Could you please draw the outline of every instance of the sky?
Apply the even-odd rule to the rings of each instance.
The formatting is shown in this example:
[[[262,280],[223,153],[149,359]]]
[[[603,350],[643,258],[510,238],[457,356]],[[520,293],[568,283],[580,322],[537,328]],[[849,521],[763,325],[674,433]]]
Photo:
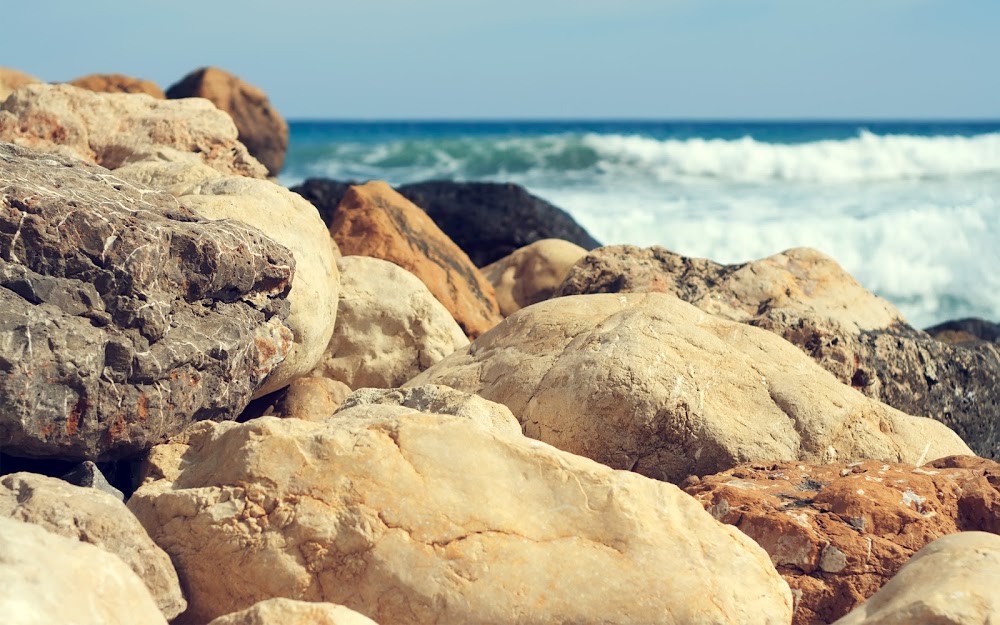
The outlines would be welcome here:
[[[0,63],[50,81],[63,81],[91,73],[116,72],[149,79],[166,88],[197,67],[218,65],[263,89],[288,119],[753,119],[937,119],[1000,118],[1000,0],[421,0],[169,0],[22,0],[5,6]]]

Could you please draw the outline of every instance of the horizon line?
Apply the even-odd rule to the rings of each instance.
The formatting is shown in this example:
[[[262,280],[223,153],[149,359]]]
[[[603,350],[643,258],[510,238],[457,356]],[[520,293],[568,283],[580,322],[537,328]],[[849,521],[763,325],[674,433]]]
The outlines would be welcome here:
[[[946,123],[950,124],[967,123],[1000,124],[1000,117],[650,117],[646,116],[626,117],[489,117],[482,116],[454,117],[315,117],[287,117],[286,120],[291,123],[328,122],[347,123],[585,123],[634,123],[638,122],[655,123]]]

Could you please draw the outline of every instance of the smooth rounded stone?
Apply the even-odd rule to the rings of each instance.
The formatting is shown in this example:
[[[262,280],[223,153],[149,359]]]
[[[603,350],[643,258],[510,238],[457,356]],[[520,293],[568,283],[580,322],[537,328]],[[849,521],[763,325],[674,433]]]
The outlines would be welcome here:
[[[468,338],[448,311],[416,276],[393,263],[376,258],[360,256],[346,256],[336,260],[341,277],[336,327],[321,361],[311,374],[340,381],[353,389],[365,387],[392,388],[399,386],[456,350],[468,344]]]
[[[1000,324],[977,318],[965,318],[963,319],[946,321],[926,329],[925,331],[937,340],[950,343],[985,341],[996,343],[1000,343]]]
[[[125,499],[124,493],[110,484],[104,475],[94,462],[88,460],[81,463],[68,472],[60,476],[59,479],[75,486],[96,489],[112,496],[123,503]]]
[[[333,415],[343,402],[353,391],[342,382],[321,377],[306,376],[293,381],[285,388],[269,396],[256,400],[251,406],[261,401],[268,404],[253,412],[251,407],[241,416],[241,420],[263,416],[273,416],[281,418],[293,418],[311,421],[322,421]]]
[[[452,242],[424,212],[394,191],[384,182],[374,181],[348,189],[337,209],[329,230],[345,255],[369,256],[392,262],[416,275],[448,310],[469,337],[475,338],[502,320],[492,287],[461,249]]]
[[[481,269],[484,275],[493,285],[501,313],[506,317],[527,306],[550,298],[563,281],[572,266],[581,258],[587,254],[587,250],[573,243],[557,239],[543,239],[530,244]]]
[[[253,397],[261,397],[286,386],[293,380],[306,374],[319,364],[332,337],[336,320],[340,279],[336,258],[340,253],[314,207],[299,196],[272,182],[241,177],[222,177],[208,180],[179,192],[178,202],[204,219],[215,220],[225,219],[239,221],[265,232],[267,236],[290,249],[295,259],[295,274],[287,298],[292,306],[286,322],[295,337],[287,356],[271,373]]]
[[[281,598],[260,601],[247,609],[214,619],[207,625],[377,625],[374,621],[346,607],[331,603],[300,601]]]
[[[293,334],[285,324],[294,260],[291,253],[258,231],[237,222],[203,221],[167,194],[120,180],[101,167],[0,143],[0,370],[0,446],[5,454],[72,461],[107,460],[133,456],[197,420],[236,418],[265,378],[289,352]]]
[[[411,380],[407,385],[442,384],[507,405],[519,420],[526,435],[617,468],[669,481],[720,472],[742,463],[773,460],[824,462],[876,459],[909,462],[971,452],[946,426],[929,419],[912,417],[881,404],[844,385],[792,345],[769,332],[709,315],[669,294],[653,293],[618,295],[604,294],[556,298],[523,309],[477,340]]]
[[[155,83],[149,80],[141,79],[121,74],[114,73],[110,74],[92,74],[80,77],[68,82],[70,85],[96,92],[107,93],[144,93],[158,99],[165,99],[166,97],[162,89]]]
[[[230,73],[216,67],[206,67],[194,71],[167,89],[166,96],[171,99],[186,98],[205,98],[232,117],[239,132],[239,139],[252,155],[264,165],[271,176],[277,176],[281,171],[288,147],[289,131],[286,121],[271,104],[263,91]]]
[[[831,622],[848,613],[881,588],[915,552],[942,535],[973,530],[1000,532],[1000,463],[967,455],[940,459],[924,467],[876,461],[822,465],[783,463],[745,465],[689,483],[684,490],[698,499],[717,520],[736,526],[763,547],[796,596],[793,625],[808,625]]]
[[[43,82],[41,80],[23,72],[10,68],[0,67],[0,104],[14,91],[24,85]]]
[[[173,560],[189,594],[189,610],[174,623],[201,623],[273,597],[342,604],[384,624],[521,623],[718,623],[787,624],[791,617],[791,594],[763,551],[737,529],[717,523],[697,502],[672,485],[614,470],[523,437],[500,435],[468,418],[422,413],[396,414],[392,406],[370,407],[365,417],[331,419],[323,423],[265,417],[241,424],[208,422],[192,426],[173,442],[152,449],[148,462],[149,477],[128,504]]]
[[[838,621],[833,625],[911,625],[919,623],[939,625],[985,625],[1000,621],[1000,545],[1000,536],[982,532],[964,532],[939,538],[914,555],[891,581],[859,608]]]
[[[934,340],[909,325],[892,305],[864,289],[832,259],[812,249],[800,248],[744,264],[722,265],[709,260],[685,257],[659,247],[613,246],[596,250],[575,265],[556,294],[669,292],[709,313],[770,330],[794,344],[846,384],[905,413],[930,417],[953,428],[978,455],[1000,459],[1000,420],[991,417],[1000,403],[1000,354],[995,346],[983,343],[951,345]]]
[[[598,247],[599,243],[566,212],[531,194],[521,186],[512,183],[430,181],[400,186],[398,190],[405,197],[424,210],[434,221],[472,260],[479,268],[492,263],[537,240],[551,238],[569,241],[589,250]]]
[[[231,118],[205,99],[188,99],[177,101],[159,100],[145,94],[117,93],[98,93],[65,84],[32,84],[20,88],[0,105],[0,140],[39,150],[74,157],[112,169],[148,158],[155,158],[160,149],[169,148],[182,152],[197,154],[205,164],[224,174],[265,178],[267,171],[237,139],[237,130]]]
[[[4,625],[46,625],[60,623],[79,625],[166,625],[166,620],[139,577],[116,556],[90,544],[51,533],[35,525],[0,517],[0,603],[0,611]]]
[[[521,428],[517,420],[506,406],[487,400],[475,395],[440,385],[426,385],[417,387],[393,389],[381,389],[371,388],[359,389],[346,398],[336,412],[334,418],[344,418],[368,413],[367,406],[396,406],[402,409],[392,413],[400,415],[415,411],[419,412],[450,415],[473,420],[499,434],[517,436],[522,436]]]
[[[168,620],[183,612],[187,604],[183,597],[177,575],[167,554],[152,541],[142,526],[121,500],[106,493],[69,484],[59,479],[28,473],[17,473],[0,477],[0,518],[7,518],[36,525],[52,533],[91,544],[119,557],[145,584],[160,610]]]

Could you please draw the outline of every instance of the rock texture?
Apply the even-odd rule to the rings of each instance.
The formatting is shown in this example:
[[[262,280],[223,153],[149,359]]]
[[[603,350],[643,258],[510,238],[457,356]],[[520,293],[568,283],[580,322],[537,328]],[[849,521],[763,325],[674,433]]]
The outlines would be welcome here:
[[[585,249],[570,242],[557,239],[544,239],[530,244],[483,268],[482,272],[494,287],[501,313],[506,317],[526,306],[549,299],[560,286],[572,266],[588,253]]]
[[[54,534],[31,524],[0,517],[0,605],[4,625],[33,625],[63,623],[78,625],[166,625],[166,621],[140,579],[118,557],[89,544]]]
[[[709,315],[668,294],[651,293],[619,295],[606,294],[557,298],[525,308],[476,341],[411,380],[407,385],[444,384],[509,406],[527,435],[611,466],[670,481],[720,472],[742,463],[769,460],[798,460],[812,462],[850,461],[868,458],[909,462],[971,452],[954,433],[935,421],[909,416],[874,401],[840,383],[792,345],[769,332]]]
[[[141,79],[121,74],[111,73],[113,74],[92,74],[74,79],[67,84],[94,92],[111,93],[144,93],[158,99],[165,99],[166,97],[162,89],[155,83],[149,80]]]
[[[339,603],[386,624],[542,623],[787,624],[791,616],[791,595],[764,552],[736,529],[714,522],[697,502],[673,486],[626,472],[619,472],[522,437],[501,436],[466,418],[427,414],[398,415],[387,405],[385,414],[315,423],[292,419],[261,418],[245,423],[200,423],[169,444],[155,447],[148,462],[151,476],[128,503],[159,544],[170,553],[188,590],[190,609],[174,623],[201,623],[272,597]]]
[[[264,178],[266,171],[237,139],[237,131],[231,118],[204,100],[162,101],[143,94],[116,94],[98,93],[68,85],[37,84],[21,87],[0,105],[0,140],[39,150],[78,158],[112,169],[127,164],[157,157],[163,149],[196,154],[204,163],[221,173]]]
[[[283,320],[288,314],[287,294],[295,262],[289,251],[240,222],[203,222],[169,195],[123,182],[101,167],[0,144],[0,371],[0,447],[8,454],[76,460],[116,458],[135,454],[197,420],[234,418],[266,377],[290,350],[292,335]]]
[[[832,259],[812,249],[796,249],[741,265],[721,265],[708,260],[680,256],[658,247],[642,249],[626,245],[598,249],[576,264],[556,295],[591,293],[669,292],[712,314],[770,330],[798,346],[841,381],[906,413],[931,417],[953,428],[979,455],[1000,459],[1000,353],[993,344],[946,345],[909,326],[894,307],[864,289]]]
[[[87,488],[92,488],[103,492],[113,496],[116,500],[124,502],[125,498],[124,493],[110,484],[102,472],[94,462],[88,460],[81,463],[65,474],[61,475],[59,479],[72,485]]]
[[[91,489],[71,485],[59,479],[28,473],[18,473],[0,477],[0,517],[31,523],[55,534],[92,544],[119,557],[143,581],[160,610],[168,620],[183,612],[186,607],[177,576],[167,554],[153,543],[142,526],[122,501],[108,494]]]
[[[300,601],[278,598],[259,602],[250,608],[214,619],[209,625],[377,625],[374,621],[344,606],[329,603]]]
[[[300,194],[317,208],[321,217],[328,225],[332,223],[336,211],[343,197],[351,186],[363,184],[357,181],[344,182],[330,179],[316,178],[309,178],[298,186],[290,187],[292,191]]]
[[[522,187],[509,183],[433,181],[401,186],[399,192],[419,207],[423,208],[439,227],[480,267],[492,263],[537,240],[550,238],[567,240],[589,250],[601,245],[588,233],[576,223],[568,213],[529,193]]]
[[[277,176],[283,165],[288,146],[288,126],[285,120],[271,104],[263,91],[230,73],[215,67],[200,68],[186,76],[182,80],[168,88],[166,94],[169,99],[188,98],[205,98],[232,117],[239,132],[239,139],[254,157],[264,165],[272,176]]]
[[[11,68],[0,67],[0,104],[14,91],[24,85],[36,83],[40,83],[42,81],[30,75]]]
[[[856,607],[887,583],[915,552],[942,535],[974,529],[1000,533],[1000,463],[970,456],[944,458],[923,467],[873,461],[847,464],[813,465],[778,463],[743,466],[693,482],[685,488],[719,520],[736,526],[763,547],[796,596],[795,625],[817,625],[834,621]]]
[[[947,321],[924,330],[937,340],[950,343],[958,343],[984,341],[1000,343],[1000,324],[977,318],[967,318],[958,320]]]
[[[360,256],[346,256],[337,261],[341,279],[336,328],[321,361],[312,374],[340,381],[353,389],[365,387],[392,388],[399,386],[459,348],[468,344],[468,340],[461,328],[448,311],[416,276],[395,264],[375,258]]]
[[[1000,584],[1000,537],[982,532],[967,532],[940,538],[918,552],[885,587],[854,612],[837,621],[835,625],[908,625],[918,623],[941,625],[986,625],[1000,620],[1000,593],[996,592]]]
[[[448,310],[469,337],[475,338],[502,320],[492,287],[468,258],[434,223],[425,213],[394,191],[385,182],[370,182],[364,185],[351,187],[342,199],[331,224],[330,231],[344,255],[372,256],[392,262],[416,275]]]

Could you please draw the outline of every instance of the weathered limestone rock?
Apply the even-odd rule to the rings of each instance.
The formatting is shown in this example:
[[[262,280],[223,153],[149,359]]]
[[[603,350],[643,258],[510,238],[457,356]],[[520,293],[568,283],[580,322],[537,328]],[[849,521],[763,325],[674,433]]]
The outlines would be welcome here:
[[[493,285],[501,313],[506,317],[527,306],[550,298],[563,281],[572,266],[588,253],[585,249],[573,243],[557,239],[543,239],[530,244],[483,268],[482,272],[488,281]]]
[[[141,79],[121,74],[111,73],[113,74],[92,74],[77,78],[67,83],[74,86],[96,92],[107,93],[144,93],[158,99],[165,99],[166,97],[162,89],[155,83],[149,80]]]
[[[177,576],[167,554],[153,543],[142,526],[122,501],[108,494],[91,489],[71,485],[59,479],[28,473],[17,473],[0,477],[0,518],[8,518],[33,524],[55,534],[89,543],[118,556],[145,584],[160,610],[168,620],[184,611],[186,607]]]
[[[4,67],[0,67],[0,104],[14,91],[24,85],[43,82],[41,80],[23,72],[13,69]]]
[[[193,187],[211,180],[224,177],[224,174],[204,163],[198,154],[183,152],[170,148],[160,148],[140,161],[128,163],[114,170],[115,176],[139,185],[163,190],[177,197],[186,194]]]
[[[428,414],[397,415],[389,405],[381,418],[373,405],[366,417],[332,419],[322,423],[264,417],[241,424],[208,422],[193,426],[171,443],[154,448],[149,460],[150,477],[128,503],[157,542],[170,554],[189,593],[189,610],[174,623],[201,623],[272,597],[340,603],[377,621],[396,624],[541,623],[787,624],[791,617],[791,595],[762,550],[737,529],[714,522],[696,501],[671,485],[611,469],[522,437],[499,435],[467,418]]]
[[[274,404],[265,409],[260,416],[276,416],[282,418],[295,418],[310,421],[322,421],[332,416],[352,392],[348,386],[341,382],[327,378],[307,376],[295,380],[284,389],[276,394]]]
[[[741,265],[721,265],[708,260],[683,257],[659,247],[640,249],[629,245],[598,249],[576,264],[556,295],[614,292],[669,292],[709,313],[770,330],[798,346],[841,381],[905,413],[931,417],[953,428],[977,454],[1000,459],[1000,352],[993,344],[951,345],[938,342],[908,325],[892,305],[867,291],[830,258],[812,249],[796,249]]]
[[[144,94],[98,93],[68,85],[33,84],[21,87],[0,105],[0,141],[78,158],[112,169],[149,158],[155,158],[163,148],[197,154],[204,163],[224,174],[264,178],[267,172],[237,139],[237,130],[230,117],[202,98],[177,101],[158,100]]]
[[[0,517],[0,604],[4,625],[33,625],[63,623],[78,625],[166,625],[166,621],[141,580],[116,556],[92,545],[51,533],[35,525]]]
[[[745,462],[779,460],[815,462],[850,461],[868,458],[907,462],[972,452],[955,434],[936,421],[909,416],[874,401],[840,383],[792,345],[769,332],[709,315],[668,294],[653,293],[618,295],[605,294],[558,298],[526,307],[477,340],[411,380],[407,386],[436,382],[507,405],[519,420],[526,435],[617,468],[669,481],[719,472]]]
[[[916,554],[885,587],[854,612],[837,621],[834,625],[909,625],[919,623],[939,625],[983,625],[997,622],[1000,617],[1000,593],[996,592],[1000,584],[1000,536],[979,532],[965,532],[939,538]]]
[[[185,98],[205,98],[232,117],[239,132],[239,139],[247,148],[251,154],[265,166],[272,177],[280,173],[287,151],[289,135],[288,124],[271,104],[263,91],[230,73],[215,67],[207,67],[192,72],[167,90],[167,97],[172,99]]]
[[[475,338],[502,320],[492,287],[468,258],[433,222],[424,212],[394,191],[386,183],[377,181],[350,188],[344,196],[333,218],[330,231],[344,255],[370,256],[393,262],[417,276],[449,311],[468,336]]]
[[[344,606],[328,603],[290,600],[290,599],[277,598],[259,602],[244,610],[214,619],[209,625],[377,625],[374,621]]]
[[[272,182],[241,177],[222,177],[208,180],[181,192],[178,202],[208,220],[230,219],[242,222],[263,231],[271,238],[290,249],[295,259],[295,275],[287,297],[292,309],[286,321],[294,336],[294,341],[286,358],[270,374],[254,397],[260,397],[288,385],[291,381],[308,373],[319,363],[332,336],[336,319],[340,279],[336,259],[339,252],[314,207],[299,196]]]
[[[716,519],[736,526],[763,547],[796,596],[795,625],[827,624],[849,612],[881,588],[915,552],[942,535],[971,530],[1000,531],[1000,463],[970,456],[944,458],[923,467],[873,461],[849,464],[811,465],[784,463],[746,465],[693,482],[685,487]]]
[[[257,231],[236,222],[205,222],[181,206],[168,194],[128,184],[99,167],[4,144],[0,145],[0,371],[0,446],[6,454],[75,460],[120,458],[135,454],[197,420],[233,418],[240,413],[256,389],[289,351],[292,335],[283,320],[288,314],[287,295],[295,261],[289,252]]]
[[[395,264],[375,258],[360,256],[346,256],[337,260],[341,278],[336,328],[321,361],[312,374],[340,381],[353,389],[365,387],[392,388],[399,386],[459,348],[468,344],[467,337],[448,311],[416,276]]]

